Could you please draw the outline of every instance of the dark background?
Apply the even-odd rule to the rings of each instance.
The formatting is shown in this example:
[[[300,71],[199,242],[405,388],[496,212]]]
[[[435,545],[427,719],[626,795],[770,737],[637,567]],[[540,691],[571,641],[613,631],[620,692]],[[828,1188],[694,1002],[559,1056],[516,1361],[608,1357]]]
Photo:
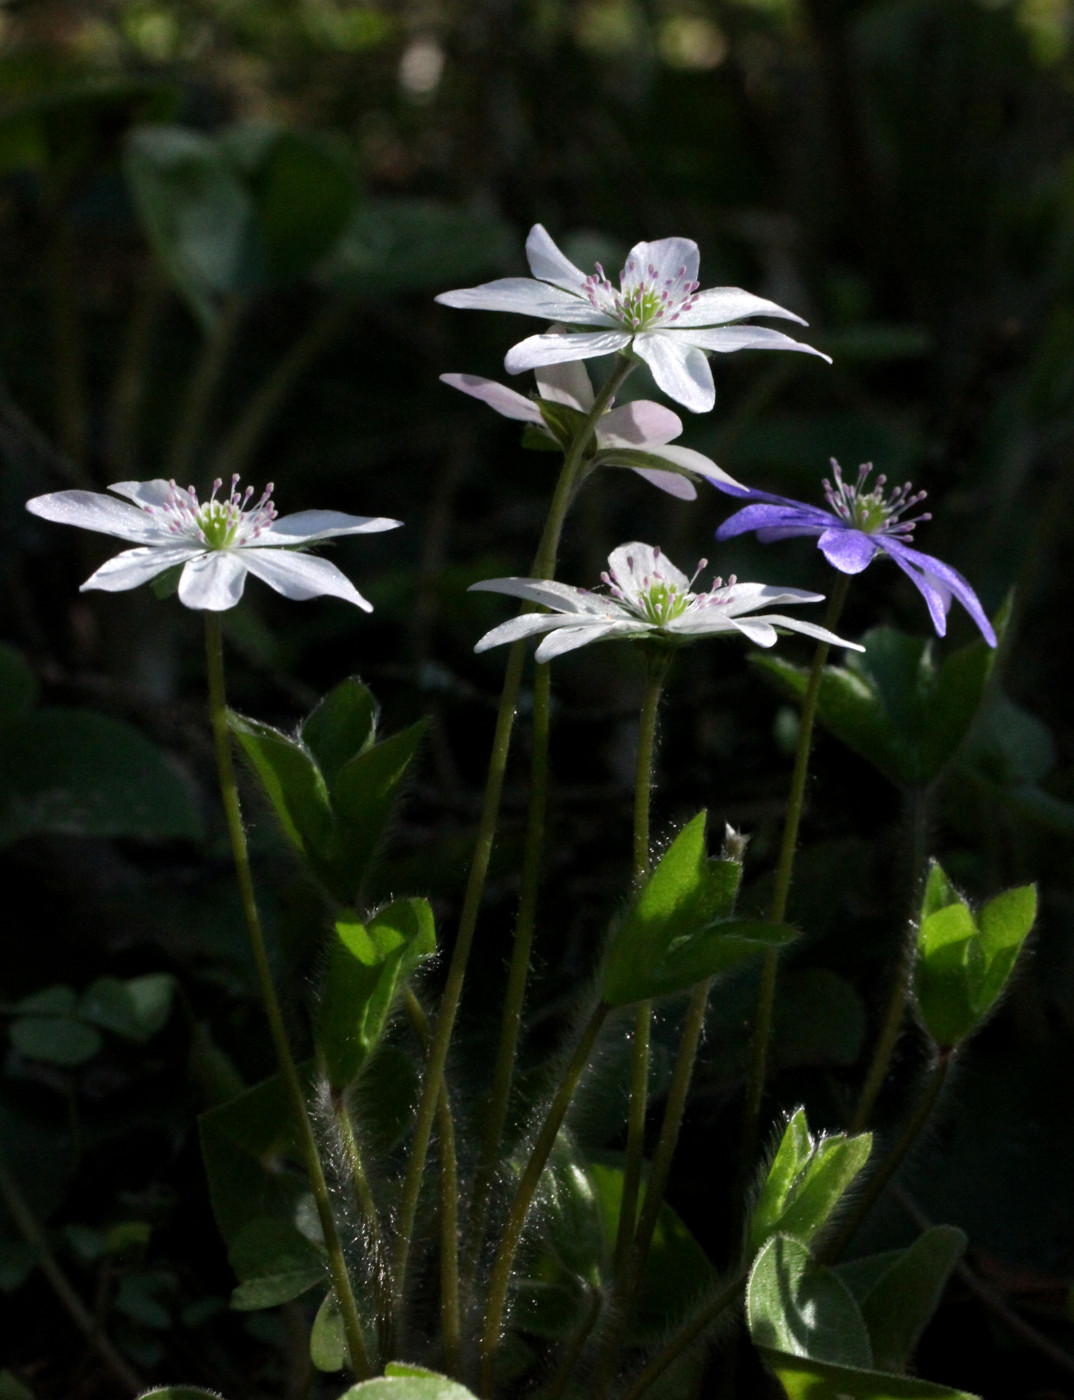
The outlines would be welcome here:
[[[341,544],[332,555],[376,605],[370,618],[333,601],[292,605],[255,583],[226,623],[234,704],[287,728],[340,676],[357,672],[378,694],[387,731],[430,713],[433,726],[373,893],[429,893],[448,943],[483,776],[503,657],[471,649],[508,606],[464,591],[476,579],[528,570],[557,459],[520,450],[517,428],[437,383],[445,370],[502,376],[502,356],[534,323],[435,307],[436,291],[523,270],[525,230],[540,220],[579,264],[615,267],[632,242],[680,233],[699,242],[702,285],[738,284],[800,312],[833,362],[752,352],[714,360],[716,410],[686,423],[683,439],[747,482],[815,501],[830,457],[926,488],[933,517],[914,542],[965,572],[991,614],[1016,590],[988,728],[954,763],[934,801],[929,848],[976,901],[1018,882],[1041,882],[1040,928],[1004,1008],[973,1046],[905,1183],[927,1215],[967,1229],[975,1267],[999,1303],[1072,1349],[1074,946],[1074,772],[1069,561],[1074,542],[1074,14],[1066,0],[707,0],[473,0],[9,3],[0,10],[0,514],[1,638],[25,655],[47,706],[81,707],[133,725],[162,749],[205,829],[147,838],[131,814],[87,831],[70,812],[18,820],[12,739],[3,758],[5,926],[0,991],[7,1025],[19,1000],[45,988],[167,971],[177,986],[170,1018],[143,1043],[114,1036],[76,1066],[6,1047],[0,1097],[3,1150],[76,1286],[144,1376],[213,1385],[233,1396],[304,1393],[302,1307],[245,1317],[225,1311],[232,1279],[210,1216],[193,1122],[226,1082],[255,1082],[271,1067],[213,796],[198,618],[150,594],[78,595],[77,584],[111,552],[106,541],[29,519],[21,503],[38,492],[170,473],[177,434],[193,423],[181,475],[204,490],[264,384],[291,367],[241,467],[255,483],[273,479],[281,512],[319,506],[402,519],[405,530]],[[907,906],[899,793],[863,759],[820,737],[792,913],[805,931],[785,978],[771,1106],[806,1101],[817,1124],[835,1129],[859,1078]],[[633,731],[642,673],[630,649],[610,644],[556,664],[553,808],[529,1054],[537,1060],[557,1043],[563,1008],[592,964],[628,873]],[[159,269],[128,174],[131,133],[157,119],[215,135],[251,121],[312,138],[346,189],[326,202],[324,246],[272,267],[241,259],[202,298],[209,340],[192,310],[197,294]],[[794,718],[736,647],[706,644],[681,658],[664,706],[654,824],[664,834],[702,806],[751,833],[745,901],[762,908],[778,835]],[[627,472],[591,481],[566,528],[559,577],[592,587],[612,546],[635,537],[658,543],[689,573],[703,554],[717,572],[826,590],[823,560],[810,543],[714,545],[728,502],[703,486],[693,505],[662,497]],[[740,978],[717,999],[672,1201],[719,1262],[750,984]],[[922,1374],[990,1397],[1074,1395],[1074,1369],[1017,1334],[956,1280],[919,1356]],[[35,1397],[117,1393],[6,1225],[0,1252],[5,1363]],[[525,804],[523,726],[461,1030],[460,1078],[487,1053],[482,1010],[498,1004]],[[298,1035],[317,964],[315,906],[267,819],[256,819],[252,840]],[[927,634],[923,600],[883,561],[855,582],[843,627],[853,636],[880,622]],[[880,1114],[897,1122],[923,1055],[911,1029]],[[876,1247],[909,1237],[894,1207],[871,1227]],[[973,638],[956,604],[941,652]],[[227,231],[215,218],[195,232],[212,253]],[[295,174],[284,210],[316,196]]]

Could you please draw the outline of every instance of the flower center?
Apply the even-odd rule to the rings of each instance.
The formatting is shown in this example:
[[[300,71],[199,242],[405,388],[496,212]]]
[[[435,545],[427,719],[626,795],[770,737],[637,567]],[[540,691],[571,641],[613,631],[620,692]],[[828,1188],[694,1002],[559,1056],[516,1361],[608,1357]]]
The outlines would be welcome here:
[[[160,506],[142,506],[150,516],[161,517],[169,533],[196,540],[210,550],[222,550],[245,545],[262,534],[278,515],[272,500],[273,484],[268,484],[257,503],[250,505],[255,490],[250,485],[240,492],[238,474],[232,477],[230,493],[226,498],[217,498],[223,483],[221,479],[215,479],[210,497],[202,504],[193,486],[179,489],[173,479],[169,484],[169,494]]]
[[[917,523],[931,518],[930,513],[924,512],[907,519],[901,517],[927,497],[924,491],[914,493],[910,482],[885,492],[887,477],[883,474],[878,475],[868,490],[868,479],[873,470],[871,462],[860,465],[856,482],[851,483],[844,480],[838,462],[833,458],[831,462],[833,480],[824,480],[825,497],[832,511],[849,525],[867,534],[880,534],[909,540]]]
[[[698,576],[707,566],[707,559],[700,560],[692,578],[684,586],[659,572],[661,561],[659,549],[655,551],[656,570],[640,577],[634,574],[634,557],[627,559],[630,573],[624,577],[606,572],[601,576],[611,596],[645,622],[661,629],[691,609],[727,602],[728,590],[737,583],[733,575],[725,586],[721,578],[715,578],[711,590],[697,594],[691,589]]]
[[[634,259],[630,259],[620,273],[620,286],[617,290],[611,283],[600,263],[596,263],[596,271],[588,276],[584,285],[586,296],[595,307],[618,321],[624,328],[634,332],[673,322],[694,304],[693,296],[700,284],[686,278],[687,267],[682,266],[674,277],[661,279],[657,268],[651,264],[644,268]]]

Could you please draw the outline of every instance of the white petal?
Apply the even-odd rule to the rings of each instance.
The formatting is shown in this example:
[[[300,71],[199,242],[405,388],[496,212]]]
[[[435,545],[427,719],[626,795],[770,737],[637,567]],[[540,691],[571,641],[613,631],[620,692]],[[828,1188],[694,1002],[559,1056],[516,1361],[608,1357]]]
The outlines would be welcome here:
[[[638,636],[654,629],[640,619],[627,622],[593,623],[577,626],[565,626],[551,632],[537,648],[534,658],[539,662],[547,662],[555,657],[593,642],[613,636]]]
[[[745,582],[735,584],[729,591],[729,595],[721,606],[732,616],[759,608],[790,604],[794,605],[824,601],[824,595],[788,587]]]
[[[191,558],[198,551],[192,545],[177,545],[172,548],[157,546],[141,547],[125,551],[107,561],[81,585],[80,590],[126,591],[151,580],[168,569]]]
[[[532,400],[512,389],[489,379],[478,376],[452,373],[439,375],[441,381],[485,403],[498,413],[512,420],[541,424],[543,420],[539,409]]]
[[[690,448],[672,444],[646,448],[655,455],[713,482],[718,482],[737,487],[741,485],[708,457]]]
[[[807,324],[802,318],[773,302],[734,287],[721,287],[700,291],[691,298],[694,303],[690,310],[679,312],[674,324],[675,328],[721,325],[748,317],[759,315],[789,319],[803,325]]]
[[[534,277],[570,290],[580,291],[585,281],[585,274],[564,255],[541,224],[535,224],[530,231],[526,243],[527,260]]]
[[[640,277],[648,277],[648,266],[656,268],[656,279],[660,282],[677,280],[681,275],[684,281],[694,282],[697,278],[699,265],[699,251],[696,243],[686,238],[674,237],[636,244],[628,255],[627,266],[633,261],[635,265],[634,273]]]
[[[76,526],[140,544],[150,544],[161,539],[162,532],[145,512],[131,505],[103,494],[80,490],[68,490],[32,498],[26,502],[26,509],[35,515],[53,522]]]
[[[679,499],[688,500],[696,500],[697,494],[695,486],[689,479],[675,472],[667,472],[646,468],[632,468],[637,474],[659,489]]]
[[[763,619],[750,619],[751,621],[762,620],[833,645],[864,652],[865,646],[841,638],[829,630],[821,626],[801,620],[774,614],[766,614]],[[742,622],[736,624],[742,627]]]
[[[571,294],[557,287],[528,278],[504,278],[473,288],[461,289],[440,294],[434,299],[439,303],[456,308],[499,311],[536,316],[549,321],[613,326],[618,323],[591,304],[584,296]]]
[[[505,368],[512,374],[544,365],[584,359],[617,352],[629,344],[632,337],[620,330],[575,333],[551,332],[529,337],[513,347],[505,356]]]
[[[320,596],[333,596],[353,604],[365,611],[372,611],[372,606],[334,564],[322,558],[288,550],[267,550],[251,551],[243,550],[242,559],[246,568],[276,591],[289,599],[301,601]]]
[[[707,329],[686,329],[679,331],[673,327],[671,332],[686,343],[715,353],[730,353],[745,349],[792,350],[815,355],[831,363],[831,358],[820,351],[771,328],[749,325]]]
[[[108,486],[109,490],[132,500],[142,505],[159,506],[165,503],[172,495],[173,489],[170,482],[163,479],[153,479],[144,482],[132,481],[115,483]]]
[[[213,550],[199,555],[187,562],[181,574],[178,591],[180,600],[186,607],[197,610],[222,611],[235,607],[242,595],[247,567],[238,551]]]
[[[610,438],[619,439],[618,445],[637,446],[667,443],[681,434],[683,426],[679,416],[664,406],[648,400],[639,400],[615,408],[602,417],[597,433],[598,443]]]
[[[623,614],[618,605],[608,598],[552,580],[508,577],[481,581],[470,585],[469,591],[488,591],[516,597],[572,615],[595,615],[612,619]]]
[[[778,639],[778,634],[768,619],[751,617],[731,620],[731,625],[756,644],[767,648],[773,646]]]
[[[257,537],[242,543],[242,548],[257,549],[294,546],[340,536],[379,532],[399,527],[402,522],[387,518],[360,517],[330,510],[306,510],[277,519]]]
[[[583,411],[588,411],[594,403],[594,394],[587,370],[579,360],[540,366],[535,375],[540,395],[544,399]]]
[[[524,613],[505,622],[492,629],[480,639],[474,648],[475,653],[480,653],[502,644],[510,643],[563,626],[577,626],[577,618],[566,618],[561,614],[533,613]]]
[[[683,592],[689,589],[689,579],[657,548],[645,543],[635,541],[620,546],[613,550],[609,557],[609,574],[628,597],[634,597],[654,579],[662,580]]]
[[[694,412],[708,412],[715,404],[715,389],[707,359],[703,352],[686,342],[673,332],[642,332],[634,338],[633,349],[650,367],[657,385],[672,398]]]

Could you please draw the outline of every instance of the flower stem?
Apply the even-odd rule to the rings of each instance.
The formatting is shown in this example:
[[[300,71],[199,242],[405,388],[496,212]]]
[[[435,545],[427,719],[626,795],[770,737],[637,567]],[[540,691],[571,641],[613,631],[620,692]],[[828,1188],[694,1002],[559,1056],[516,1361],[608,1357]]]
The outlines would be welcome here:
[[[123,1390],[135,1397],[144,1389],[143,1381],[104,1333],[73,1287],[51,1250],[44,1230],[22,1193],[6,1162],[0,1156],[0,1196],[17,1230],[36,1252],[36,1261],[67,1314],[98,1354]]]
[[[493,1266],[481,1342],[481,1394],[491,1396],[495,1376],[495,1361],[506,1304],[512,1267],[528,1214],[541,1177],[592,1049],[609,1010],[608,1006],[600,1002],[589,1017],[573,1053],[564,1070],[558,1087],[545,1115],[510,1207]]]
[[[928,1121],[939,1098],[955,1053],[952,1048],[939,1052],[920,1102],[882,1165],[870,1179],[865,1189],[835,1235],[821,1253],[824,1263],[830,1263],[837,1261],[877,1202]]]
[[[660,1377],[720,1316],[734,1302],[746,1286],[748,1275],[744,1272],[734,1278],[712,1302],[678,1332],[672,1338],[645,1368],[622,1400],[638,1400]]]
[[[416,1118],[400,1206],[393,1274],[397,1317],[401,1319],[411,1241],[439,1092],[493,847],[509,747],[526,651],[524,641],[511,646],[498,712],[479,824],[455,943],[444,986]],[[565,457],[534,563],[534,577],[549,578],[553,574],[565,516],[575,490],[585,450],[600,417],[634,365],[620,357]]]
[[[823,674],[830,646],[822,640],[816,647],[803,699],[793,768],[769,920],[773,923],[782,923],[786,915],[805,793],[814,724]],[[757,1145],[761,1104],[766,1077],[778,965],[778,951],[770,950],[764,956],[754,1024],[750,1067],[747,1081],[742,1144],[741,1176],[744,1183],[751,1171]],[[849,585],[849,576],[837,571],[824,625],[833,631],[843,608]]]
[[[868,1122],[889,1068],[898,1040],[912,983],[916,954],[916,927],[914,919],[904,931],[895,974],[874,1052],[851,1120],[850,1131],[856,1133],[862,1131]],[[915,904],[919,903],[920,889],[924,871],[927,828],[927,793],[918,787],[908,797],[911,838],[912,883]]]
[[[299,1075],[289,1044],[270,969],[267,951],[256,903],[228,733],[221,628],[218,614],[205,612],[206,649],[210,710],[221,793],[239,888],[264,1005],[301,1152],[315,1201],[327,1251],[330,1275],[343,1322],[351,1365],[360,1380],[368,1378],[371,1373],[357,1308]]]

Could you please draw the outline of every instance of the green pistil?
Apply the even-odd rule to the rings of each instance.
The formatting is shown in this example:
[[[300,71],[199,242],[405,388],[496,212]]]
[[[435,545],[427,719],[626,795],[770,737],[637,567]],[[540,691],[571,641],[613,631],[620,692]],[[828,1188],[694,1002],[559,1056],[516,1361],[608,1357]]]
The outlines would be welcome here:
[[[639,600],[648,619],[658,626],[663,626],[686,611],[689,605],[691,594],[680,595],[675,587],[661,582],[652,583],[646,592]]]
[[[211,500],[198,511],[198,524],[206,544],[211,549],[225,549],[232,543],[236,534],[236,522],[226,505]]]
[[[882,494],[878,491],[858,497],[854,505],[854,525],[864,533],[871,534],[882,528],[888,520],[890,512]]]

